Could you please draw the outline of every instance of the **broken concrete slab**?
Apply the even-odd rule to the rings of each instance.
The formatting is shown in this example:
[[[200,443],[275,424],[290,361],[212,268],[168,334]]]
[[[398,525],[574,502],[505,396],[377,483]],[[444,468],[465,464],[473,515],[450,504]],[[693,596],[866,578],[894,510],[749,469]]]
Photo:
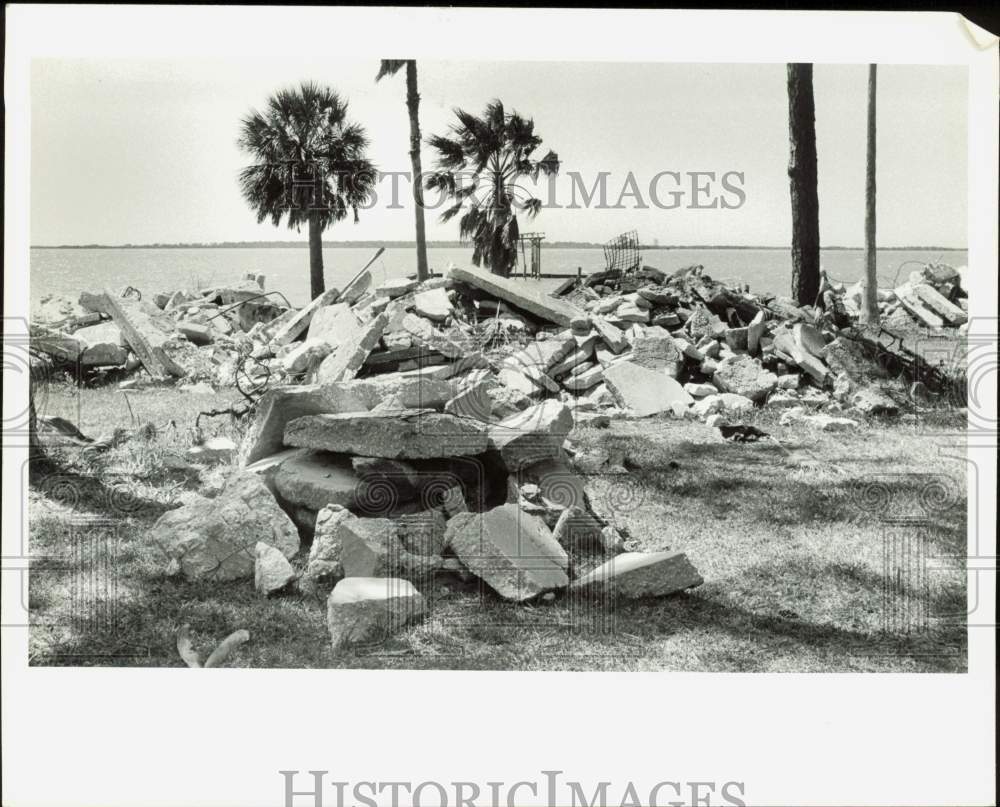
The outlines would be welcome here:
[[[471,348],[471,342],[461,334],[450,334],[439,331],[428,320],[413,314],[406,314],[403,318],[401,324],[402,329],[419,342],[449,358],[458,358],[469,352]],[[437,289],[433,291],[443,291],[443,289]]]
[[[487,270],[476,267],[459,268],[453,265],[449,267],[448,274],[452,280],[467,284],[486,292],[536,316],[567,328],[575,317],[581,316],[584,312],[569,303],[547,296],[523,283],[493,274]]]
[[[488,422],[491,418],[493,406],[493,399],[490,394],[490,390],[497,384],[492,378],[491,379],[478,382],[465,388],[447,402],[444,407],[444,412],[459,417]]]
[[[718,364],[712,377],[713,384],[721,391],[739,394],[756,401],[762,400],[777,386],[777,376],[766,370],[754,359],[746,355],[737,355],[722,360]]]
[[[449,521],[448,538],[449,546],[468,569],[484,581],[502,597],[516,601],[527,600],[545,592],[564,588],[569,582],[567,575],[568,557],[541,518],[524,513],[517,504],[508,503],[482,513],[459,514]]]
[[[384,312],[368,323],[357,329],[353,336],[337,345],[334,351],[324,359],[316,373],[316,380],[321,383],[349,380],[354,378],[373,349],[377,346],[388,320],[387,316]]]
[[[913,292],[920,301],[935,314],[954,326],[960,325],[968,321],[967,313],[951,302],[932,287],[925,283],[920,283],[913,286]]]
[[[560,456],[563,444],[574,423],[572,412],[565,404],[553,399],[539,403],[489,426],[489,443],[491,448],[499,452],[508,470],[516,470],[539,461]]]
[[[664,596],[701,585],[704,581],[683,552],[627,552],[613,558],[573,583],[572,589],[587,593],[611,595],[628,598]]]
[[[674,404],[686,407],[693,403],[693,399],[676,380],[667,375],[663,370],[652,370],[629,361],[623,361],[604,369],[604,377],[609,390],[619,405],[630,410],[640,417],[673,410]]]
[[[230,479],[222,493],[213,499],[197,496],[181,507],[164,513],[154,525],[149,538],[169,559],[167,574],[182,573],[189,581],[206,579],[225,581],[252,576],[254,571],[256,543],[261,542],[274,546],[288,558],[299,550],[299,536],[296,527],[281,509],[264,483],[257,475],[242,473]]]
[[[438,287],[432,289],[421,291],[414,295],[413,303],[416,314],[441,323],[453,314],[452,304],[444,287]]]
[[[100,295],[91,295],[88,304],[92,308],[111,317],[132,350],[152,377],[161,378],[168,376],[183,377],[186,373],[185,369],[174,361],[165,345],[178,335],[174,320],[154,305],[134,298],[119,297],[105,289]],[[85,298],[81,294],[81,305]]]
[[[327,600],[327,623],[334,649],[339,650],[355,644],[382,641],[403,627],[423,617],[427,610],[425,600],[417,589],[407,580],[396,578],[377,578],[349,577],[339,581]]]
[[[256,417],[242,443],[241,452],[245,466],[254,463],[280,451],[284,448],[284,433],[286,425],[291,421],[307,415],[365,411],[369,408],[363,394],[344,385],[310,385],[277,387],[266,392],[258,402]]]
[[[366,270],[352,281],[343,291],[338,300],[353,305],[368,291],[372,284],[372,279],[371,272]]]
[[[944,324],[944,319],[924,304],[923,300],[917,293],[910,282],[897,287],[894,291],[901,305],[922,324],[932,328],[941,328]]]
[[[593,326],[606,346],[612,353],[619,354],[623,352],[630,346],[621,329],[599,316],[595,316],[590,319]]]
[[[376,293],[387,297],[393,299],[403,296],[413,291],[417,288],[418,284],[417,280],[404,277],[398,277],[386,280],[376,288]]]
[[[396,520],[399,538],[404,548],[412,554],[433,557],[440,556],[446,547],[445,536],[447,517],[442,509],[431,509],[401,515]]]
[[[125,363],[129,354],[124,345],[124,340],[120,328],[112,322],[103,322],[97,324],[76,329],[73,335],[85,343],[85,347],[79,355],[80,365],[93,367],[106,366],[117,366]]]
[[[315,298],[303,308],[294,314],[276,330],[271,340],[280,346],[289,344],[299,337],[309,326],[315,314],[324,307],[333,304],[339,296],[339,290],[332,288]]]
[[[332,505],[320,510],[316,516],[313,539],[305,572],[300,581],[300,587],[303,591],[325,598],[336,582],[344,576],[343,567],[340,561],[342,536],[339,529],[341,524],[354,516],[342,506]]]
[[[604,368],[599,364],[593,364],[585,367],[581,372],[575,372],[565,379],[562,383],[564,388],[576,392],[584,392],[594,387],[602,382],[604,378]]]
[[[285,588],[295,577],[295,571],[282,552],[270,545],[259,541],[255,547],[255,565],[254,569],[255,585],[257,592],[265,596]]]
[[[292,420],[285,428],[284,442],[288,445],[373,457],[384,457],[392,459],[408,459],[476,455],[489,448],[486,424],[428,410],[408,410],[310,415]]]
[[[311,372],[313,368],[326,358],[330,353],[333,347],[326,340],[314,338],[298,344],[282,358],[282,365],[285,372],[292,376],[304,376]]]
[[[347,303],[335,303],[320,307],[314,313],[308,325],[308,340],[319,339],[326,341],[334,348],[352,338],[361,325],[360,320]]]
[[[283,462],[274,474],[274,485],[277,492],[284,501],[318,511],[327,506],[333,504],[349,508],[354,507],[360,490],[360,480],[353,467],[350,458],[342,455],[303,449]]]
[[[647,369],[664,371],[674,379],[678,376],[684,361],[682,351],[669,332],[658,326],[650,326],[643,335],[635,339],[632,346],[633,350],[632,363]]]
[[[564,509],[559,517],[553,530],[553,538],[565,549],[569,551],[605,551],[604,536],[604,525],[592,514],[579,505],[573,505]]]

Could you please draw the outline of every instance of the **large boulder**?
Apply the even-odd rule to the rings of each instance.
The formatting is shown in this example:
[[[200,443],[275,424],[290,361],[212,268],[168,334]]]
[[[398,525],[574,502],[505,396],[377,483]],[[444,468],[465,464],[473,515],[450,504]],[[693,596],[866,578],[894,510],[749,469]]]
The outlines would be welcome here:
[[[683,552],[661,552],[653,553],[627,552],[613,558],[573,583],[572,589],[594,594],[618,596],[628,598],[648,596],[663,596],[701,585],[704,581]]]
[[[533,463],[546,459],[559,457],[563,444],[574,423],[572,412],[564,403],[549,399],[506,418],[489,426],[490,447],[499,452],[508,470],[516,470]]]
[[[403,579],[351,577],[340,581],[329,596],[327,603],[327,621],[334,650],[355,644],[372,642],[384,640],[406,625],[422,617],[427,609],[424,599],[418,590],[408,581]]]
[[[712,381],[719,390],[744,396],[756,402],[762,400],[776,388],[778,380],[776,375],[764,369],[758,361],[746,355],[735,355],[722,360],[718,365],[712,377]]]
[[[406,410],[305,416],[288,423],[285,430],[285,443],[292,446],[312,448],[363,456],[407,459],[473,455],[481,453],[489,448],[486,424],[428,410],[410,409]]]
[[[517,601],[527,600],[545,592],[564,588],[569,583],[567,575],[568,558],[541,518],[525,513],[515,504],[505,504],[482,513],[465,513],[454,516],[449,522],[446,537],[451,548],[465,566],[504,598]]]
[[[179,508],[163,514],[152,528],[150,539],[169,557],[168,574],[182,573],[189,580],[208,579],[226,581],[253,576],[257,544],[261,542],[276,547],[288,559],[299,550],[299,534],[294,524],[278,505],[270,491],[256,474],[241,473],[230,479],[223,492],[214,499],[199,497]]]

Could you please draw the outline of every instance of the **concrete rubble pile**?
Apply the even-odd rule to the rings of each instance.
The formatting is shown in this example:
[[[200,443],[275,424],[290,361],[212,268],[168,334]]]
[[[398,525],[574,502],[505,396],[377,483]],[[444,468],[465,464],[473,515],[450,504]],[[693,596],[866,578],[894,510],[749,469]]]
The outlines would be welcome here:
[[[448,575],[469,586],[479,581],[502,598],[516,603],[552,599],[560,595],[601,598],[666,596],[701,584],[703,580],[682,552],[637,553],[589,500],[585,480],[573,471],[565,440],[575,424],[571,408],[557,400],[545,400],[503,417],[493,413],[488,395],[471,403],[462,414],[456,414],[456,401],[469,400],[469,392],[494,383],[475,367],[440,380],[398,371],[371,378],[277,388],[267,392],[242,449],[242,464],[215,499],[197,497],[162,516],[152,529],[152,540],[162,549],[168,573],[183,574],[188,580],[251,580],[262,596],[293,590],[326,600],[331,639],[335,647],[380,640],[431,611],[436,576]],[[296,554],[299,571],[289,562]]]
[[[822,407],[834,413],[848,409],[861,415],[894,414],[910,397],[893,388],[891,374],[881,364],[882,341],[858,323],[862,284],[847,289],[823,277],[817,306],[799,306],[788,298],[752,294],[747,287],[731,287],[711,279],[700,266],[685,267],[669,275],[647,265],[633,274],[598,272],[562,289],[563,298],[584,309],[598,342],[592,356],[576,353],[567,364],[556,365],[550,376],[586,407],[612,405],[608,412],[643,416],[660,413],[701,418],[714,424],[758,407],[807,410]],[[879,291],[881,316],[898,327],[954,327],[961,336],[968,322],[963,272],[942,264],[928,264],[894,292]]]
[[[72,306],[48,299],[31,332],[41,352],[89,367],[143,368],[150,380],[206,381],[216,387],[244,382],[261,393],[236,458],[237,469],[216,498],[196,497],[162,516],[151,532],[169,571],[191,580],[252,580],[262,596],[294,590],[326,599],[330,636],[336,647],[381,639],[430,612],[436,575],[484,585],[514,603],[552,599],[558,596],[644,597],[670,595],[704,582],[683,552],[638,553],[590,499],[566,438],[576,424],[659,414],[717,422],[765,405],[829,430],[845,427],[837,407],[873,414],[894,412],[898,404],[876,384],[872,358],[833,313],[853,306],[853,291],[825,288],[836,300],[814,309],[713,282],[698,266],[667,274],[647,266],[627,277],[597,273],[558,297],[481,269],[451,267],[444,275],[420,282],[405,276],[376,284],[365,270],[344,290],[331,289],[299,310],[264,295],[262,276],[226,287],[155,295],[150,301],[108,292],[86,293]],[[959,274],[931,264],[883,305],[910,312],[926,309],[954,326],[964,308]]]

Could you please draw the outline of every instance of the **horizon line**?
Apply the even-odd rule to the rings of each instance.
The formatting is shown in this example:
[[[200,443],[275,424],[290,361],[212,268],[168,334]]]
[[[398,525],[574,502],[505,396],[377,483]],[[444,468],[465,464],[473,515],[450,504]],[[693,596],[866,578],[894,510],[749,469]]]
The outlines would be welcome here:
[[[257,240],[251,241],[182,242],[134,244],[130,243],[118,244],[89,243],[85,244],[31,244],[28,249],[162,249],[281,248],[308,248],[308,241]],[[791,245],[694,244],[664,245],[641,244],[639,248],[645,250],[683,250],[710,249],[791,250]],[[323,248],[365,248],[369,247],[416,248],[415,241],[387,240],[359,240],[338,242],[322,242]],[[877,246],[876,250],[919,251],[967,251],[968,246],[920,245]],[[567,240],[543,242],[543,247],[556,248],[586,248],[603,249],[605,243]],[[448,240],[426,242],[428,248],[471,248],[472,244]],[[820,250],[864,250],[864,246],[833,245],[825,246],[821,245]]]

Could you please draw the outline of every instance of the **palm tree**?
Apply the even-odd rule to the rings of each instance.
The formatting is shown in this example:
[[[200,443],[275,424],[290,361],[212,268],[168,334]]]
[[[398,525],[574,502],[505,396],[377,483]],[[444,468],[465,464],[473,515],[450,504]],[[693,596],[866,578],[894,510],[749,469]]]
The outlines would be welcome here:
[[[376,183],[375,168],[365,155],[369,140],[363,127],[348,120],[346,102],[333,89],[304,81],[299,87],[279,90],[268,101],[264,113],[253,110],[242,121],[238,145],[255,158],[255,162],[240,172],[239,179],[242,195],[257,215],[258,224],[268,218],[277,227],[285,219],[289,228],[298,230],[307,223],[309,237],[311,293],[314,299],[325,292],[322,251],[322,233],[329,226],[346,218],[349,209],[358,222],[358,209],[369,201]]]
[[[426,188],[438,188],[453,204],[441,214],[441,221],[448,221],[464,210],[459,223],[460,237],[473,243],[473,264],[487,266],[493,273],[507,276],[515,264],[519,232],[516,210],[524,210],[531,219],[541,211],[542,200],[532,197],[516,185],[519,179],[526,176],[536,181],[540,173],[555,175],[559,168],[558,156],[551,150],[540,160],[531,157],[543,140],[534,132],[534,122],[521,116],[516,112],[506,113],[499,99],[489,102],[481,118],[460,109],[453,110],[459,122],[451,127],[451,137],[433,135],[428,142],[438,153],[436,172],[427,177]]]
[[[811,64],[791,64],[787,65],[790,155],[788,170],[789,174],[792,217],[792,295],[800,305],[815,305],[820,290],[819,251],[820,247],[817,184],[817,163],[814,102]]]
[[[418,112],[420,98],[417,88],[417,69],[415,60],[381,60],[381,66],[376,78],[376,83],[385,76],[392,76],[405,66],[406,72],[407,106],[409,115],[410,133],[410,154],[412,173],[412,185],[415,208],[415,217],[417,260],[417,275],[419,280],[425,280],[429,275],[426,246],[423,195],[421,182],[422,172],[420,149],[421,141]]]
[[[866,278],[859,321],[863,324],[878,323],[879,311],[877,296],[876,229],[876,64],[869,64],[867,124],[866,183],[865,251],[866,255]]]

